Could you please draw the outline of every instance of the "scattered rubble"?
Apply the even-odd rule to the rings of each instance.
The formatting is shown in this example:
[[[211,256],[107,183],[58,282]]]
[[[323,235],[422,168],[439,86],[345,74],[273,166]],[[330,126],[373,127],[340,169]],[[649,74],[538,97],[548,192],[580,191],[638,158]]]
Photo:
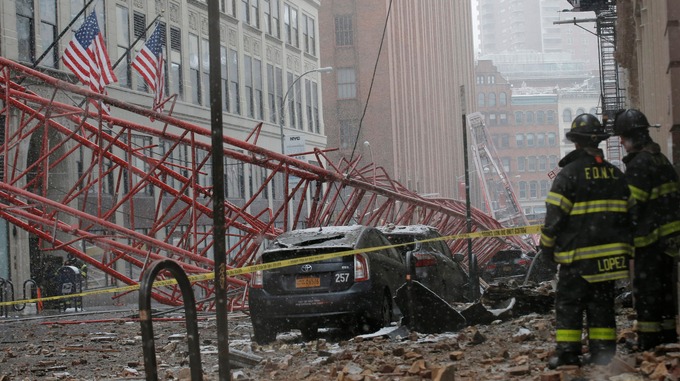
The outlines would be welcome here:
[[[621,308],[618,313],[619,353],[609,366],[563,367],[553,371],[546,368],[554,347],[554,317],[552,311],[544,311],[543,293],[532,290],[511,291],[503,289],[497,293],[491,285],[489,295],[502,294],[514,301],[497,299],[502,308],[494,309],[491,300],[482,299],[488,307],[471,305],[469,312],[486,322],[466,326],[455,332],[437,333],[421,333],[393,325],[373,334],[353,337],[335,330],[321,330],[319,340],[304,342],[298,330],[278,335],[277,341],[263,347],[251,341],[250,317],[243,313],[229,313],[230,361],[233,380],[329,380],[346,381],[395,380],[406,381],[429,380],[450,381],[511,380],[550,381],[604,380],[613,381],[680,380],[680,344],[660,346],[654,352],[630,353],[622,343],[636,335],[632,330],[634,313],[630,308]],[[0,381],[41,379],[50,380],[76,380],[145,379],[140,324],[127,318],[133,314],[129,310],[115,312],[119,319],[78,324],[42,324],[40,319],[14,320],[10,318],[0,321]],[[159,378],[166,380],[190,380],[190,373],[184,325],[181,321],[160,321],[154,323]],[[201,360],[205,380],[216,380],[218,372],[216,326],[214,315],[204,314],[199,321]],[[538,305],[539,312],[518,313],[518,303],[522,309]],[[526,301],[532,299],[540,301],[535,305]],[[51,315],[50,320],[60,319]]]

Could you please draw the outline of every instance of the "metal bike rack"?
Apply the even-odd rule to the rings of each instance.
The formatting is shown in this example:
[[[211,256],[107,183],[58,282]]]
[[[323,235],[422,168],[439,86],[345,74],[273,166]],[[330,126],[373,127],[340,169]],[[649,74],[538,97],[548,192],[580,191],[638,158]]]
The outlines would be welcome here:
[[[10,301],[14,301],[14,287],[12,282],[4,278],[0,278],[0,302]],[[8,317],[9,306],[0,307],[0,315],[5,315],[3,316]],[[15,310],[16,310],[16,306],[13,306]],[[8,294],[10,297],[8,299]],[[9,293],[8,292],[9,289]]]
[[[40,288],[36,281],[32,279],[27,279],[23,284],[23,300],[31,299],[32,297],[32,290],[34,289],[39,290]],[[13,306],[16,311],[22,311],[26,308],[26,303],[22,303],[21,306],[17,305]],[[29,292],[28,296],[26,290],[27,285],[30,285]],[[40,313],[40,308],[36,307],[36,312]],[[36,303],[37,306],[40,303]]]
[[[139,299],[139,313],[141,326],[143,347],[143,354],[145,366],[146,380],[151,381],[158,381],[156,355],[151,312],[151,294],[154,281],[157,275],[162,271],[168,271],[176,279],[182,293],[185,312],[191,379],[193,381],[202,381],[202,375],[197,317],[194,294],[188,278],[182,268],[177,262],[168,259],[164,259],[153,262],[144,273],[140,282]]]

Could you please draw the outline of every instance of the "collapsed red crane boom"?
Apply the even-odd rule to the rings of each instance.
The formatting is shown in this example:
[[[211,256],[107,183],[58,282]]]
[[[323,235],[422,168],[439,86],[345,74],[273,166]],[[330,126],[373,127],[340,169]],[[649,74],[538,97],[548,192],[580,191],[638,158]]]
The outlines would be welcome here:
[[[0,150],[3,159],[0,186],[0,217],[38,238],[40,252],[57,251],[71,254],[111,278],[128,285],[136,285],[143,270],[152,260],[167,257],[177,260],[188,274],[213,273],[212,246],[212,188],[210,182],[211,131],[206,128],[86,90],[0,57],[0,119],[5,135]],[[246,266],[254,262],[264,240],[273,238],[284,229],[357,223],[370,225],[423,223],[435,226],[446,236],[466,232],[465,205],[457,200],[423,198],[390,178],[382,169],[373,165],[358,167],[358,161],[332,163],[322,150],[314,150],[316,165],[268,150],[256,144],[262,124],[250,136],[251,142],[223,135],[223,153],[234,167],[263,171],[243,202],[224,201],[227,238],[227,265],[233,268]],[[482,265],[500,248],[513,245],[529,251],[534,249],[517,236],[474,239],[473,249]],[[248,276],[229,278],[230,309],[246,308]],[[116,118],[71,105],[84,98],[93,98],[108,104]],[[499,229],[501,224],[474,208],[472,231]],[[153,298],[164,303],[178,304],[181,294],[173,286],[154,289]],[[213,285],[211,281],[202,281],[195,284],[202,293],[201,308],[212,308]],[[454,252],[463,251],[465,240],[453,240],[448,243]],[[153,117],[154,122],[139,124],[140,116]]]

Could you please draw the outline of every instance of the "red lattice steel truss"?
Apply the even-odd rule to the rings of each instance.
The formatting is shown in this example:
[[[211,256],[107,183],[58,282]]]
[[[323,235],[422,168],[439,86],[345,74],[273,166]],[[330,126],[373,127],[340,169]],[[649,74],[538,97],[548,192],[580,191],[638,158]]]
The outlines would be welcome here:
[[[41,250],[65,251],[104,273],[119,284],[136,285],[140,279],[129,274],[139,274],[153,260],[168,257],[178,261],[188,274],[212,273],[212,187],[201,178],[210,177],[211,131],[194,124],[86,90],[0,57],[0,120],[4,120],[4,143],[0,148],[4,160],[0,185],[0,217],[39,238]],[[223,135],[225,162],[259,169],[264,175],[260,184],[240,203],[224,202],[228,236],[227,263],[231,269],[253,264],[264,240],[273,238],[284,229],[351,224],[427,224],[437,227],[445,236],[466,232],[465,204],[456,200],[423,198],[394,181],[375,164],[359,167],[358,161],[331,163],[321,149],[310,153],[320,165],[314,165],[257,146],[261,126],[256,126],[246,142]],[[519,236],[473,239],[473,250],[482,265],[499,249],[512,245],[532,250]],[[230,309],[247,309],[248,275],[229,279]],[[497,221],[473,208],[472,232],[502,228]],[[182,302],[179,290],[172,286],[155,288],[152,296],[158,301],[173,305]],[[213,281],[201,281],[194,286],[204,297],[199,308],[212,308]],[[282,179],[286,191],[285,201],[262,202],[271,190],[274,179]],[[106,102],[117,117],[98,115],[84,98]],[[454,252],[466,252],[466,240],[453,240],[448,243]],[[154,137],[166,143],[142,145],[134,139],[139,136]],[[85,247],[97,247],[104,255],[90,255]],[[75,176],[59,175],[76,170],[76,162],[82,163]],[[180,150],[184,161],[174,160]],[[28,143],[35,149],[26,155]]]

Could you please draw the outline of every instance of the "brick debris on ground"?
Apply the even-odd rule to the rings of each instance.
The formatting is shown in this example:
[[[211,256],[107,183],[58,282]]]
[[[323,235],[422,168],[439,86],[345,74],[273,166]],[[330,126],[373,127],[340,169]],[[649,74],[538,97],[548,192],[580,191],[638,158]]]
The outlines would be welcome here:
[[[626,338],[632,338],[633,310],[624,307],[618,312],[619,353],[610,366],[565,367],[554,371],[547,370],[547,360],[554,346],[554,318],[552,314],[529,314],[485,325],[472,326],[455,333],[428,335],[407,332],[404,337],[394,334],[343,337],[335,331],[322,332],[318,341],[304,342],[297,331],[279,335],[272,345],[261,346],[252,342],[249,316],[239,312],[229,314],[229,331],[233,362],[233,380],[441,380],[471,381],[488,380],[533,380],[540,381],[595,380],[629,381],[640,380],[680,380],[680,345],[675,344],[657,348],[655,352],[631,353],[623,344]],[[106,315],[71,314],[19,320],[0,317],[0,381],[33,380],[144,380],[144,369],[140,325],[134,318],[135,310],[116,310]],[[166,321],[154,322],[159,378],[165,380],[190,380],[190,374],[184,324],[180,316],[166,314]],[[200,314],[199,321],[202,367],[206,380],[216,380],[218,374],[215,314]]]

